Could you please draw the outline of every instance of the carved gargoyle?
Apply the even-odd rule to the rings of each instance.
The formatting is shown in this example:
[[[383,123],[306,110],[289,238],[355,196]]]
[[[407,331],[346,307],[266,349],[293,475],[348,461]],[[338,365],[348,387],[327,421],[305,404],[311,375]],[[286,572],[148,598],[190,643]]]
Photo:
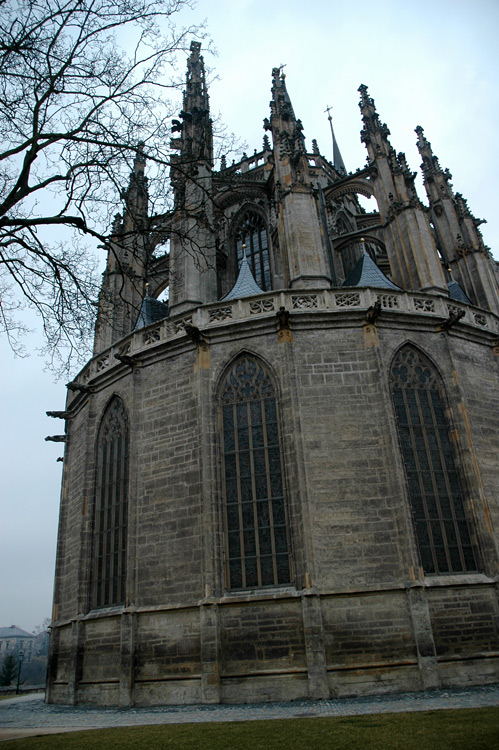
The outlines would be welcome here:
[[[81,384],[75,381],[66,384],[66,387],[71,391],[75,392],[90,393],[92,389],[89,385]]]
[[[381,312],[382,307],[380,300],[377,300],[374,305],[369,307],[366,312],[366,318],[367,323],[371,324],[375,324],[375,323]]]
[[[131,367],[135,367],[140,366],[140,362],[129,355],[116,353],[115,352],[114,356],[118,361]]]
[[[207,338],[204,335],[199,328],[194,325],[186,323],[184,327],[185,332],[190,339],[198,346],[206,345],[208,342]]]
[[[443,331],[448,331],[460,321],[465,315],[465,310],[459,309],[460,310],[450,312],[449,317],[442,322],[439,326],[439,329]]]
[[[278,330],[290,330],[290,323],[289,321],[290,317],[290,313],[282,305],[276,315],[278,327]]]

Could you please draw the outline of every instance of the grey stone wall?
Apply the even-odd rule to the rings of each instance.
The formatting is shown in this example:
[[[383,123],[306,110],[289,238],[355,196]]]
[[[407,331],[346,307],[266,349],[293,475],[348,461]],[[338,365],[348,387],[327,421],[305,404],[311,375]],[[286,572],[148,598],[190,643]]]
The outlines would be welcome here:
[[[114,365],[91,379],[92,393],[68,396],[74,416],[69,421],[62,496],[48,700],[130,704],[268,700],[353,694],[492,681],[498,678],[497,527],[499,523],[498,472],[499,363],[484,335],[467,327],[446,335],[423,315],[388,312],[373,326],[366,325],[362,311],[333,312],[308,311],[292,316],[292,340],[279,340],[273,316],[212,326],[207,346],[197,347],[183,335],[140,352],[140,366]],[[291,586],[233,593],[224,588],[223,521],[217,415],[217,388],[227,364],[243,350],[263,359],[276,380],[293,572]],[[398,348],[408,341],[419,347],[437,365],[446,386],[449,418],[482,569],[478,574],[424,579],[419,565],[388,383],[389,366]],[[115,393],[122,397],[130,418],[130,494],[126,606],[91,612],[90,582],[95,472],[95,439],[106,404]]]

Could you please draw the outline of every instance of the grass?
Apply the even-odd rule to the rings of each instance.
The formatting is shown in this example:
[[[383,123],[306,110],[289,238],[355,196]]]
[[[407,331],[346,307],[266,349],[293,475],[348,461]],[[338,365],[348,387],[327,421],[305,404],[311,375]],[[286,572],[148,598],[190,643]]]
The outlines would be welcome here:
[[[159,725],[95,730],[6,741],[1,743],[2,750],[91,750],[98,748],[109,750],[350,750],[493,750],[499,747],[499,708],[470,709],[415,712],[401,714],[380,714],[352,717],[315,718],[257,721]]]

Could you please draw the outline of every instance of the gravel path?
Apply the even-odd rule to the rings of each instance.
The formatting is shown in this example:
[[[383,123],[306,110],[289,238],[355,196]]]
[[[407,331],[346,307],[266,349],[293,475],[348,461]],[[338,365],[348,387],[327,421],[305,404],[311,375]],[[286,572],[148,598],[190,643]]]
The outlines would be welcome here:
[[[328,716],[347,716],[367,714],[499,706],[499,684],[495,685],[424,692],[326,700],[234,705],[200,705],[141,707],[126,709],[112,707],[45,705],[43,694],[28,695],[0,701],[0,741],[20,737],[88,729],[157,724],[276,719],[299,717]]]

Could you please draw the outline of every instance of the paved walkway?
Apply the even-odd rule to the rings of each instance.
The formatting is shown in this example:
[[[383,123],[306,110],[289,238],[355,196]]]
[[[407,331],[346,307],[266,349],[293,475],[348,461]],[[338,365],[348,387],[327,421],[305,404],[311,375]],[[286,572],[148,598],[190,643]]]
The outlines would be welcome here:
[[[175,723],[212,722],[273,719],[322,716],[348,716],[365,714],[499,706],[499,684],[488,686],[441,690],[436,691],[314,701],[304,701],[234,705],[203,705],[140,707],[127,709],[80,706],[46,705],[41,694],[28,695],[0,701],[0,740],[54,733],[112,727]]]

